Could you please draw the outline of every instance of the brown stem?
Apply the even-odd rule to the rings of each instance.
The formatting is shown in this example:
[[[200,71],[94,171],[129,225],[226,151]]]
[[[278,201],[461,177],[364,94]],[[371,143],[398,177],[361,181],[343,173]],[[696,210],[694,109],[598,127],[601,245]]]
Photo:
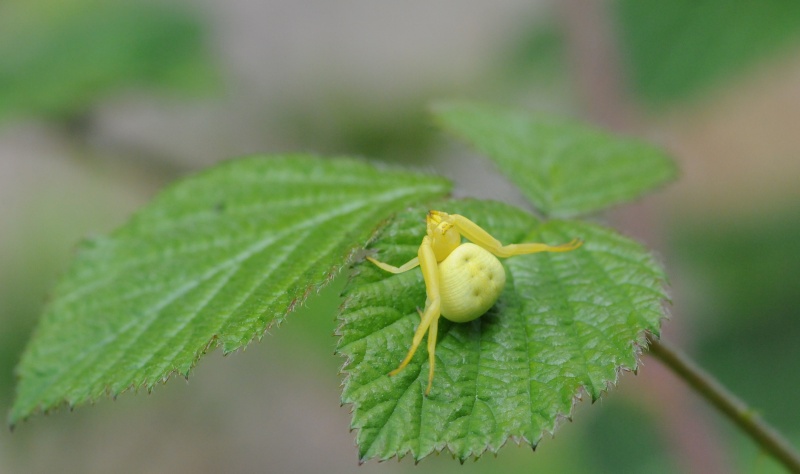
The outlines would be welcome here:
[[[791,472],[800,473],[800,456],[782,435],[769,425],[754,411],[706,372],[678,350],[661,341],[649,337],[649,352],[688,384],[748,435],[768,453],[781,463]]]
[[[568,58],[572,71],[571,76],[575,82],[575,87],[589,117],[595,122],[617,131],[630,132],[636,125],[634,109],[628,99],[619,56],[613,32],[614,25],[608,1],[588,0],[563,0],[559,3],[567,44]]]

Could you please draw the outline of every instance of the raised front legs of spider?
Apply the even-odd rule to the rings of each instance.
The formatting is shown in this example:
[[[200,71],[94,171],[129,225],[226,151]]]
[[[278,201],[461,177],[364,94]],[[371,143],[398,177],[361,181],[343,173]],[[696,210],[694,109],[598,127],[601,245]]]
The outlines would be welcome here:
[[[430,392],[434,374],[436,341],[439,316],[455,322],[467,322],[478,318],[494,305],[503,289],[506,277],[504,268],[497,257],[506,257],[541,252],[562,252],[575,250],[583,243],[577,239],[565,244],[552,246],[541,243],[528,243],[504,245],[479,226],[464,216],[431,210],[427,216],[427,234],[423,239],[418,251],[418,256],[399,267],[368,258],[373,263],[383,270],[396,274],[405,272],[420,266],[426,287],[427,297],[424,310],[420,312],[421,321],[413,337],[411,346],[404,360],[389,375],[395,375],[405,368],[412,358],[427,331],[428,335],[429,374],[426,395]],[[470,241],[462,244],[462,236]]]

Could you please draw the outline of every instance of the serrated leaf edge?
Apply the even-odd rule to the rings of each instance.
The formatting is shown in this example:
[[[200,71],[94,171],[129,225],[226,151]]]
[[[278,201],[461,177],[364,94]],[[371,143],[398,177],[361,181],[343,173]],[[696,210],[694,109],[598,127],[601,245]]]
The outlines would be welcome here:
[[[555,433],[564,422],[572,420],[578,402],[582,402],[586,394],[593,404],[618,385],[623,372],[637,373],[642,364],[641,357],[647,351],[649,337],[659,338],[661,334],[646,329],[638,333],[635,339],[631,344],[635,361],[634,367],[628,367],[624,364],[616,366],[614,380],[606,380],[605,387],[598,391],[597,397],[592,397],[585,384],[580,385],[572,398],[569,413],[556,413],[551,429],[543,429],[536,440],[528,440],[526,436],[503,433],[503,440],[496,448],[488,445],[480,452],[470,452],[458,459],[450,443],[432,448],[429,452],[416,455],[410,450],[396,453],[390,456],[378,458],[378,462],[385,462],[395,458],[399,461],[409,455],[413,456],[415,465],[430,455],[439,455],[448,452],[462,464],[472,457],[476,461],[488,452],[496,455],[510,440],[521,447],[523,442],[530,445],[534,451],[545,436],[555,437]],[[667,304],[671,304],[671,298],[668,292],[668,279],[663,271],[659,278],[664,297],[661,303],[662,311],[655,327],[660,328],[663,322],[670,318]],[[342,380],[339,387],[345,388],[351,375],[347,368],[354,358],[341,352],[339,346],[335,352],[338,356],[344,356],[345,360],[339,370]],[[377,239],[396,213],[384,221],[375,231],[365,244],[365,249]],[[653,260],[662,269],[662,264],[650,250],[634,239],[624,236],[639,245]],[[341,406],[349,405],[351,415],[359,408],[360,403],[341,400]],[[349,308],[349,303],[352,297],[345,297],[338,310],[339,314]],[[340,321],[334,333],[341,340],[344,321]],[[348,283],[358,275],[358,270],[352,268],[348,279]],[[359,466],[375,458],[359,456]],[[351,425],[350,433],[360,430]],[[362,261],[354,260],[351,265]],[[357,434],[353,444],[357,443]],[[540,224],[547,223],[543,219]]]

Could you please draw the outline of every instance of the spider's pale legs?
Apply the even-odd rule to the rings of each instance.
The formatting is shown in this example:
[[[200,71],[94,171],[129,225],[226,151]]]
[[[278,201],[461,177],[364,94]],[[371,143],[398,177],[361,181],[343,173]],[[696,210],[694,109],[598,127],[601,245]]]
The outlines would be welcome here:
[[[412,340],[412,344],[406,356],[397,368],[390,372],[390,376],[397,375],[411,360],[427,330],[428,334],[429,374],[425,395],[429,393],[432,386],[435,362],[435,349],[440,313],[440,300],[438,262],[431,241],[432,235],[427,235],[423,239],[418,252],[418,256],[400,267],[393,266],[368,257],[368,260],[383,270],[397,274],[410,270],[420,265],[425,283],[427,298],[425,308],[420,314],[421,320]],[[467,218],[457,214],[448,214],[437,211],[429,211],[433,214],[441,215],[454,230],[473,242],[496,256],[505,258],[513,256],[541,252],[563,252],[576,249],[583,243],[577,239],[569,243],[555,246],[538,243],[510,244],[505,246],[482,228]]]
[[[573,250],[579,247],[581,243],[580,239],[575,239],[569,243],[553,246],[541,243],[529,243],[504,245],[475,223],[463,216],[456,214],[449,215],[454,219],[454,227],[465,237],[472,242],[482,247],[497,257],[506,258],[514,256],[542,252],[563,252]]]
[[[427,297],[424,311],[421,314],[420,324],[415,332],[411,346],[405,358],[397,368],[389,373],[390,376],[396,375],[409,363],[426,333],[428,331],[429,372],[428,386],[425,393],[428,394],[432,385],[435,361],[435,348],[438,325],[438,320],[440,316],[440,300],[438,267],[435,255],[431,246],[430,237],[426,236],[423,240],[418,253],[419,264],[421,268],[426,287],[426,293]]]
[[[366,257],[369,261],[385,271],[395,274],[403,273],[416,267],[419,265],[419,259],[420,258],[416,257],[400,267],[396,267],[386,263],[378,261],[370,257]]]

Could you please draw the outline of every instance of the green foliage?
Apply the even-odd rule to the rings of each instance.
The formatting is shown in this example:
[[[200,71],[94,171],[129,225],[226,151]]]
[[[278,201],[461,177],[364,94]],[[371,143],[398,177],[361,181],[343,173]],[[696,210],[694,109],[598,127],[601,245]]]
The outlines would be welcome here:
[[[660,150],[652,146],[635,140],[616,137],[581,124],[544,117],[538,118],[516,111],[490,106],[465,103],[446,103],[435,107],[435,116],[445,128],[462,137],[495,161],[500,170],[516,184],[540,212],[553,217],[572,217],[594,212],[615,204],[631,200],[674,177],[676,172],[673,162]]]
[[[440,320],[435,379],[431,396],[424,396],[428,369],[427,350],[421,346],[411,363],[394,378],[387,375],[404,357],[419,319],[417,311],[425,302],[425,285],[419,270],[389,276],[368,262],[359,264],[346,290],[341,319],[339,352],[348,357],[343,402],[354,404],[353,426],[356,430],[361,459],[400,457],[410,453],[416,460],[446,448],[461,460],[499,449],[509,438],[536,445],[545,432],[553,432],[560,418],[570,416],[574,402],[585,391],[593,401],[616,380],[620,369],[635,370],[646,331],[658,335],[664,300],[664,273],[644,248],[606,228],[580,221],[558,220],[543,222],[523,211],[498,203],[474,201],[444,201],[436,208],[468,216],[505,243],[536,242],[559,244],[577,237],[586,241],[582,248],[566,253],[517,256],[504,261],[509,282],[495,306],[479,319],[462,325]],[[635,141],[615,138],[581,125],[534,118],[518,112],[472,104],[447,104],[436,107],[437,120],[490,156],[544,214],[574,217],[639,195],[675,175],[674,165],[659,150]],[[399,215],[371,245],[381,260],[398,265],[415,256],[426,229],[420,220],[427,209],[418,208]]]
[[[620,0],[615,4],[621,33],[620,45],[628,60],[633,86],[639,96],[651,105],[658,106],[672,101],[694,97],[729,76],[741,72],[757,60],[781,50],[787,50],[800,40],[800,3],[793,0],[767,0],[756,2],[745,0],[675,0],[666,2],[657,0]]]
[[[356,247],[367,240],[378,222],[409,203],[444,195],[450,186],[441,179],[371,166],[347,159],[325,160],[306,156],[292,155],[269,159],[260,157],[231,161],[172,186],[110,236],[84,242],[69,272],[61,279],[18,369],[19,385],[10,418],[11,424],[38,410],[48,410],[65,402],[74,406],[108,393],[114,396],[130,387],[149,389],[174,373],[186,375],[201,355],[220,344],[226,353],[243,347],[273,324],[280,323],[287,313],[330,279],[348,260]]]
[[[115,89],[125,86],[168,87],[180,90],[206,89],[215,79],[204,44],[204,30],[200,22],[186,11],[145,2],[86,0],[63,2],[53,0],[33,2],[18,0],[0,5],[0,119],[16,114],[40,115],[61,120],[82,113],[96,101]]]
[[[662,271],[643,247],[607,229],[579,221],[541,221],[517,209],[499,203],[475,201],[448,201],[437,204],[437,208],[466,215],[506,243],[531,242],[562,243],[578,236],[586,241],[584,247],[569,253],[519,256],[504,260],[509,282],[497,303],[486,315],[470,323],[458,324],[440,320],[435,380],[429,397],[422,395],[427,382],[427,351],[421,347],[408,367],[394,378],[386,375],[404,357],[419,319],[417,309],[425,303],[424,283],[419,270],[390,276],[368,262],[357,265],[356,275],[345,290],[339,351],[348,357],[343,402],[354,404],[353,426],[357,431],[361,459],[411,455],[417,460],[447,447],[459,460],[497,450],[510,438],[536,445],[544,432],[552,432],[560,418],[568,415],[583,389],[593,401],[617,379],[620,368],[635,369],[645,330],[658,335],[664,298]],[[414,256],[426,229],[420,221],[426,208],[419,208],[400,214],[371,246],[382,260],[398,265]]]
[[[285,317],[306,295],[324,285],[365,243],[385,261],[399,265],[415,256],[423,235],[426,207],[406,207],[441,198],[450,188],[445,180],[371,166],[347,159],[324,160],[299,154],[268,159],[257,157],[230,162],[174,185],[110,236],[86,242],[60,284],[18,368],[20,380],[10,422],[64,403],[74,405],[133,387],[151,388],[174,373],[186,375],[201,355],[219,345],[227,352],[239,349]],[[573,220],[541,220],[521,210],[496,202],[445,200],[434,207],[466,215],[505,243],[536,242],[559,244],[580,237],[586,244],[572,252],[518,256],[504,261],[508,282],[497,303],[482,318],[463,324],[440,321],[436,376],[429,398],[423,395],[427,380],[427,351],[422,347],[407,368],[393,378],[387,375],[405,355],[426,297],[420,270],[392,276],[363,261],[356,265],[340,315],[338,352],[347,357],[343,402],[352,403],[361,459],[412,455],[416,460],[446,448],[461,460],[499,449],[510,438],[536,445],[545,432],[551,432],[584,392],[594,401],[618,378],[620,370],[635,370],[646,332],[658,335],[664,296],[664,273],[643,247],[599,225]],[[660,151],[634,141],[614,138],[579,125],[532,119],[520,113],[463,103],[437,108],[438,120],[488,153],[546,215],[563,217],[587,213],[636,196],[674,175],[674,168]],[[378,235],[372,235],[378,223],[404,208]]]

